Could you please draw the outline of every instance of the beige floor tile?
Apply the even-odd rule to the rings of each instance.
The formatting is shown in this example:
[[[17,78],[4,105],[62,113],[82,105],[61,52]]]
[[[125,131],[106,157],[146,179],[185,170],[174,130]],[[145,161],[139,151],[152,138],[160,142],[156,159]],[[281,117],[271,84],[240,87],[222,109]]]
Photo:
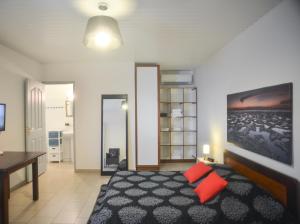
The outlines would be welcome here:
[[[38,211],[39,210],[45,206],[48,202],[47,200],[41,200],[41,199],[37,201],[31,201],[31,202],[27,207],[27,209],[30,209]]]
[[[23,212],[26,207],[27,206],[22,205],[24,206],[17,205],[11,206],[10,204],[9,209],[9,217],[10,217],[14,218],[18,216],[19,214]],[[11,218],[9,219],[12,220]]]
[[[84,218],[78,218],[76,219],[74,224],[87,224],[88,218],[90,217],[86,217]]]
[[[39,217],[35,216],[27,223],[30,224],[51,224],[54,218],[52,217]]]
[[[53,223],[63,223],[68,224],[66,223],[74,224],[76,220],[76,219],[78,216],[79,212],[67,211],[61,211],[57,216],[52,222]]]
[[[16,222],[12,221],[12,223],[10,220],[9,224],[28,224],[25,222]]]
[[[45,207],[38,211],[39,212],[35,215],[38,217],[53,217],[53,218],[57,216],[60,212],[62,208],[57,206],[48,206],[46,205]]]
[[[32,201],[32,195],[27,193],[28,192],[19,192],[21,193],[16,193],[11,195],[11,197],[9,201],[10,205],[15,205],[20,206],[25,205],[25,206],[31,203]]]
[[[69,201],[71,202],[67,202],[64,206],[63,210],[69,212],[77,212],[79,214],[87,202],[86,201],[82,202],[77,202],[79,201],[73,202],[75,201]]]
[[[87,202],[83,208],[82,208],[80,213],[79,214],[78,218],[82,218],[89,217],[91,213],[93,210],[95,203],[95,202],[91,203],[93,202]],[[95,200],[96,201],[96,197]]]
[[[31,218],[37,214],[38,210],[35,208],[29,205],[30,206],[28,206],[24,208],[23,209],[17,216],[13,216],[11,219],[11,221],[16,222],[23,222],[28,223]]]
[[[39,177],[39,184],[40,198],[37,202],[32,201],[32,183],[28,184],[12,192],[9,204],[9,214],[11,223],[30,224],[70,223],[84,223],[88,218],[91,213],[102,183],[108,183],[109,177],[101,177],[99,173],[75,173],[74,170],[73,165],[69,163],[63,163],[59,164],[55,163],[49,163],[47,172]],[[83,215],[79,217],[80,213]]]

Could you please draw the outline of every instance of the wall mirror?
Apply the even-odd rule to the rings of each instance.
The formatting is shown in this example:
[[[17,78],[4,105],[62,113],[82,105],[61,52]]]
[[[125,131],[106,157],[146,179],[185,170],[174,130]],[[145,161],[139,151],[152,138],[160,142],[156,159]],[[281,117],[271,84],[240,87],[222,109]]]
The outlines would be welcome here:
[[[102,102],[101,131],[102,135],[101,142],[101,175],[111,175],[117,170],[119,163],[122,170],[127,170],[128,164],[128,112],[127,95],[102,95]]]
[[[69,100],[66,100],[65,103],[66,117],[73,117],[73,102]]]

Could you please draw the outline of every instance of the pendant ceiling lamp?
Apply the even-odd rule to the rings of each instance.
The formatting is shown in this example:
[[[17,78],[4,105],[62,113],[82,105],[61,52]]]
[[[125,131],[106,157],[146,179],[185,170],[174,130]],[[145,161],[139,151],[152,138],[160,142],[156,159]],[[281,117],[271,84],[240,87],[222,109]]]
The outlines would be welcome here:
[[[84,44],[86,47],[94,49],[111,50],[118,48],[122,45],[122,39],[118,23],[114,18],[107,16],[101,15],[99,16],[95,16],[90,18],[88,21],[84,37]],[[99,5],[99,10],[105,11],[109,8],[108,7],[106,3],[101,2]]]

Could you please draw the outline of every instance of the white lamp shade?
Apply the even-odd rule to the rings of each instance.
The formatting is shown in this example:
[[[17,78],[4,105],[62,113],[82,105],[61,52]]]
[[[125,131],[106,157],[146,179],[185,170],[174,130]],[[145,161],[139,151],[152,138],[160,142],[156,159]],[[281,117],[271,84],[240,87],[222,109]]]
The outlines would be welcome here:
[[[105,16],[93,16],[95,17],[91,17],[88,21],[84,38],[84,45],[89,48],[97,49],[110,50],[115,49],[121,46],[122,44],[122,39],[118,24],[116,20],[111,17]]]
[[[203,154],[208,155],[210,152],[210,146],[208,144],[204,144],[203,147]]]

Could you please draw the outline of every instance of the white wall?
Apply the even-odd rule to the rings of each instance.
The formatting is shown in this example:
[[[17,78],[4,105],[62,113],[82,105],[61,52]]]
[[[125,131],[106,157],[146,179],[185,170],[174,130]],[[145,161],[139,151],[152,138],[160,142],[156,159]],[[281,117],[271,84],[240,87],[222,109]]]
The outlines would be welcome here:
[[[134,89],[134,62],[120,62],[116,63],[104,62],[99,61],[98,63],[78,63],[56,64],[49,64],[44,66],[44,81],[74,81],[75,93],[75,98],[74,102],[75,110],[75,145],[76,169],[100,169],[101,119],[101,94],[128,94],[128,98],[129,108],[128,112],[129,158],[129,168],[135,168],[135,149],[134,132],[135,128]]]
[[[199,134],[198,138],[199,144],[210,143],[212,147],[214,156],[217,160],[222,161],[223,151],[226,148],[234,152],[274,169],[278,171],[296,178],[300,181],[300,117],[298,116],[300,113],[300,3],[296,0],[285,0],[241,34],[219,52],[207,61],[197,72],[196,80],[198,89]],[[229,94],[279,84],[289,82],[294,82],[294,125],[293,129],[294,141],[294,166],[289,166],[236,147],[230,144],[226,143],[226,96]]]
[[[10,74],[0,71],[0,103],[6,103],[6,130],[0,134],[0,151],[25,151],[24,125],[24,78],[17,75]],[[25,173],[24,168],[11,176],[11,187],[25,180]]]
[[[24,84],[25,78],[33,78],[40,79],[41,77],[40,70],[41,72],[41,67],[39,63],[32,60],[1,45],[0,46],[0,103],[6,103],[6,131],[0,134],[0,151],[25,151],[25,141],[24,132],[25,128],[24,103],[25,93]],[[24,181],[25,179],[25,169],[22,169],[11,175],[11,187]]]
[[[4,71],[8,72],[12,74],[16,74],[23,77],[37,80],[41,80],[42,78],[42,72],[41,74],[42,67],[40,63],[32,59],[27,57],[22,54],[11,49],[6,47],[0,43],[0,69]]]

